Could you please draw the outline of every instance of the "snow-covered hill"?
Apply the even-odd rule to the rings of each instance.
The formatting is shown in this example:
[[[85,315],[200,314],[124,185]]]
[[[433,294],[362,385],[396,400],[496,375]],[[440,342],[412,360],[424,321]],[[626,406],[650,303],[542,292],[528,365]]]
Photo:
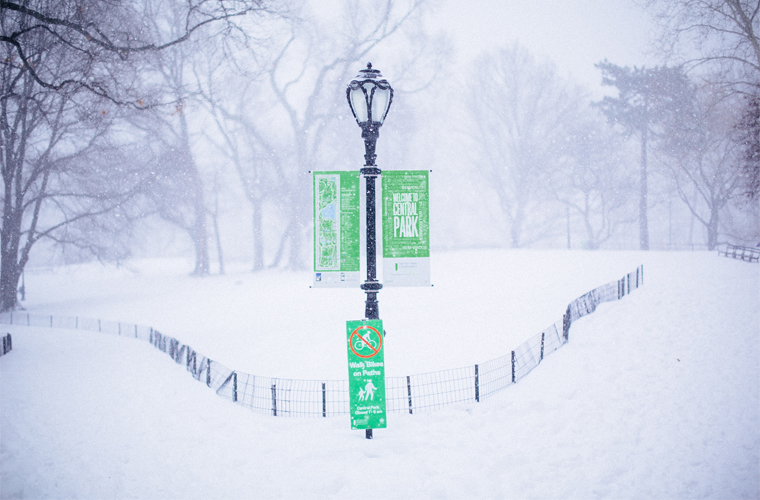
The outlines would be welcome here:
[[[424,415],[390,415],[388,429],[376,431],[372,442],[350,428],[347,418],[305,419],[258,416],[217,396],[146,342],[90,332],[1,325],[13,335],[13,351],[0,359],[0,498],[672,498],[758,498],[760,486],[760,267],[708,253],[521,251],[488,250],[434,255],[432,289],[383,289],[379,307],[388,335],[385,348],[389,375],[403,375],[470,365],[504,354],[561,317],[568,302],[596,286],[613,281],[643,262],[646,276],[644,287],[622,301],[607,303],[572,325],[569,342],[521,381],[484,402],[457,405]],[[344,321],[363,316],[363,294],[357,290],[312,290],[308,274],[273,271],[254,275],[243,271],[201,280],[185,276],[183,262],[143,261],[118,269],[87,265],[26,273],[27,307],[29,312],[115,319],[151,325],[233,368],[250,373],[290,378],[346,378]]]

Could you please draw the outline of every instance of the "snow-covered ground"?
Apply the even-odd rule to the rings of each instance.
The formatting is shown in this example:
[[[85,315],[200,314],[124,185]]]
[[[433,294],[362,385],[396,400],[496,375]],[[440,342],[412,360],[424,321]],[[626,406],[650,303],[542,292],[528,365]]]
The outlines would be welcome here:
[[[527,251],[487,250],[434,255],[432,289],[382,289],[379,308],[387,331],[385,355],[389,377],[471,365],[506,353],[561,317],[569,301],[644,264],[646,285],[621,301],[607,303],[572,325],[569,342],[518,383],[480,403],[460,404],[422,415],[389,415],[389,425],[370,441],[351,429],[347,418],[307,419],[260,416],[220,398],[147,342],[92,332],[1,325],[13,335],[13,351],[0,359],[0,498],[633,498],[759,498],[760,489],[760,266],[704,253]],[[363,316],[363,294],[358,290],[310,290],[308,274],[275,271],[253,274],[240,270],[221,277],[197,279],[187,276],[188,262],[140,261],[118,269],[87,265],[26,273],[28,312],[119,320],[150,325],[235,370],[285,378],[346,378],[345,321]]]

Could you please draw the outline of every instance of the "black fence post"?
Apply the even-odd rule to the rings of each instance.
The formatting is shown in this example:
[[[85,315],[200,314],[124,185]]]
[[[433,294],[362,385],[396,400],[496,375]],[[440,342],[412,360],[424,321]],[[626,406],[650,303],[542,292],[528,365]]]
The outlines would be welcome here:
[[[277,407],[276,388],[276,383],[272,384],[271,388],[272,398],[272,404],[273,416],[277,416]]]
[[[406,376],[407,383],[408,399],[409,413],[413,415],[412,400],[411,385],[410,380],[410,376]]]
[[[206,384],[209,388],[211,384],[211,373],[210,375],[211,360],[207,358],[207,362],[206,379]]]
[[[10,333],[8,333],[7,336],[7,345],[8,351],[11,351],[12,349],[12,337]]]
[[[7,341],[7,337],[3,335],[2,340],[2,353],[4,356],[7,352],[7,348],[6,345]]]
[[[543,359],[544,355],[545,333],[545,332],[542,332],[541,344],[540,363]]]
[[[480,398],[479,387],[479,369],[478,364],[475,364],[475,398],[476,402],[479,402]]]
[[[237,394],[237,373],[233,371],[233,402],[237,402],[238,399]]]
[[[326,383],[322,381],[322,416],[326,418]]]
[[[567,342],[568,340],[570,324],[571,324],[571,305],[568,305],[566,312],[563,318],[563,333],[564,341]]]
[[[515,363],[515,351],[512,351],[511,354],[512,375],[512,383],[516,383]]]

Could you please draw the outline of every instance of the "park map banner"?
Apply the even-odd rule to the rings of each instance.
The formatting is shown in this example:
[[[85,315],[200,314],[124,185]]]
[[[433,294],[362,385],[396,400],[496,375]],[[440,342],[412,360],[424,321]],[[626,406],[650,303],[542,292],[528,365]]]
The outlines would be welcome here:
[[[314,256],[313,279],[313,287],[358,287],[360,283],[360,192],[358,171],[314,171],[313,176]]]
[[[383,170],[382,178],[383,286],[430,286],[430,238],[429,215],[429,170],[409,170],[405,171]]]

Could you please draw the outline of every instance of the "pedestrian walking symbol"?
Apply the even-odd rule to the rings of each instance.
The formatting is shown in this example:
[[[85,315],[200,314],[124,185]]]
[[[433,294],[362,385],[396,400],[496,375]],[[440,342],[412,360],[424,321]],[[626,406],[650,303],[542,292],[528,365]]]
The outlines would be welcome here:
[[[371,380],[367,380],[366,386],[359,391],[359,400],[361,401],[370,400],[374,400],[374,392],[376,388]]]
[[[352,429],[371,429],[387,427],[386,416],[384,358],[383,343],[383,329],[381,320],[347,321],[347,346],[349,377],[349,398]]]

